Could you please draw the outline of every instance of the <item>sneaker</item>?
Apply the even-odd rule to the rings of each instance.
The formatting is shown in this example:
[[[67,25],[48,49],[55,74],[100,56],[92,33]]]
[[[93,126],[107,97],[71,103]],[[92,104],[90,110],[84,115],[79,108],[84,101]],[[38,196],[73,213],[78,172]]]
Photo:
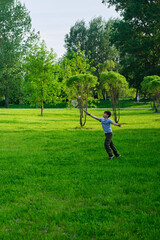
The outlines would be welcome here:
[[[120,158],[121,157],[120,153],[119,155],[115,156],[116,158]]]
[[[108,158],[109,160],[114,158],[114,156],[109,156]]]

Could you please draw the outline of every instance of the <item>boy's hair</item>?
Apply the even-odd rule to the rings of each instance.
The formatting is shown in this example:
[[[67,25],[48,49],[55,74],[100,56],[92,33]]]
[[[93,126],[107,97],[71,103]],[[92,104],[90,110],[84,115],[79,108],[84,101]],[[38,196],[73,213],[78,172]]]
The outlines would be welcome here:
[[[110,117],[111,116],[111,112],[109,111],[105,111],[104,113],[106,114]]]

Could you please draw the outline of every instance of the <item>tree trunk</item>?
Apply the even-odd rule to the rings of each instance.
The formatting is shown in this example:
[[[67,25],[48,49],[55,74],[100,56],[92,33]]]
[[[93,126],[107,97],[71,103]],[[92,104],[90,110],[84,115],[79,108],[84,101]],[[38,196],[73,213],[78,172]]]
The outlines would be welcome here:
[[[82,121],[83,115],[83,108],[80,108],[80,124],[81,128],[83,125]]]
[[[118,123],[120,119],[120,105],[119,100],[114,99],[113,95],[112,97],[111,95],[111,102],[113,113],[114,119],[116,123]]]
[[[158,111],[155,100],[154,100],[153,104],[153,108],[157,114]]]
[[[44,94],[43,93],[44,81],[45,80],[41,79],[41,116],[43,116],[43,111],[44,107],[43,100],[44,99],[43,96]]]
[[[9,108],[8,96],[9,95],[5,94],[5,107],[8,108]]]
[[[41,116],[43,116],[43,112],[44,108],[43,101],[41,103]]]

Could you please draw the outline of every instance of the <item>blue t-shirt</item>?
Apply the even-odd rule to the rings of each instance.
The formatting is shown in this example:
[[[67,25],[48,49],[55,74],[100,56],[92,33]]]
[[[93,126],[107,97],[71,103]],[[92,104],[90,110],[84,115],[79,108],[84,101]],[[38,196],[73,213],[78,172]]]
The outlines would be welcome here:
[[[102,124],[103,129],[105,133],[111,133],[112,131],[111,126],[110,126],[113,121],[112,120],[108,118],[109,119],[99,118],[99,120]]]

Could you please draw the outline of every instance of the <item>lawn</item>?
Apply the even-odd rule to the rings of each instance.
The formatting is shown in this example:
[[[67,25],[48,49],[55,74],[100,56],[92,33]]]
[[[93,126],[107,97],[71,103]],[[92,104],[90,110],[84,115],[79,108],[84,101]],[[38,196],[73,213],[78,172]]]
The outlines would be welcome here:
[[[0,239],[9,240],[23,239],[28,240],[107,240],[126,240],[130,239],[159,240],[160,236],[159,230],[160,222],[159,210],[160,202],[159,182],[160,172],[159,168],[160,152],[160,114],[156,114],[149,110],[121,110],[121,118],[122,128],[112,127],[114,134],[113,140],[122,156],[118,159],[108,160],[104,148],[104,134],[98,121],[88,117],[85,129],[79,129],[79,111],[66,109],[58,110],[48,109],[44,111],[44,117],[40,117],[40,109],[20,110],[10,109],[0,109],[0,235]],[[91,110],[92,114],[101,117],[103,110]]]

